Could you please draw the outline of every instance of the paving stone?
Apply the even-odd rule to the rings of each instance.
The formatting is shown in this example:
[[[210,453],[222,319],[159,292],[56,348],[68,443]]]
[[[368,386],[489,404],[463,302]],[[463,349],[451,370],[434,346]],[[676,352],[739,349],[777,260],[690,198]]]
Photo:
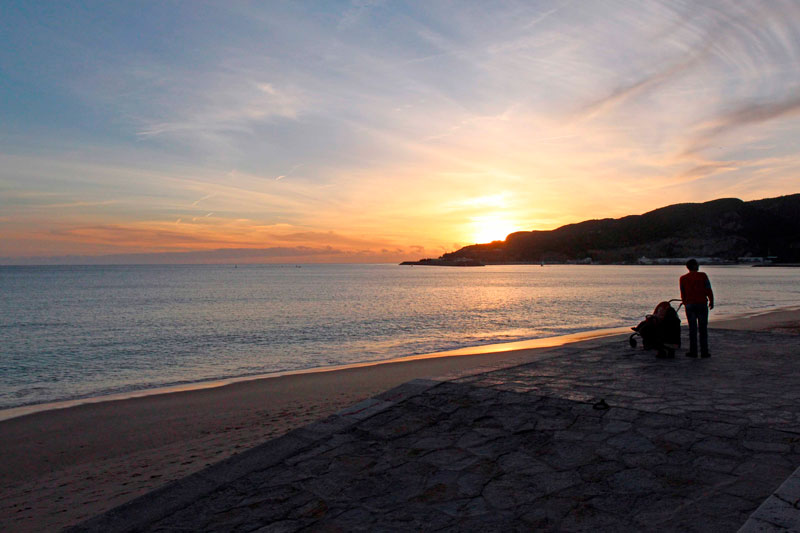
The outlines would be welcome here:
[[[663,441],[660,437],[669,432],[676,427],[681,427],[676,425],[671,428],[666,426],[654,427],[637,425],[634,432],[644,437],[649,441],[655,444]]]
[[[692,463],[690,462],[697,457],[688,450],[677,449],[679,450],[666,450],[667,459],[669,464],[676,465],[686,465]]]
[[[549,431],[564,430],[570,427],[574,420],[568,417],[560,416],[549,417],[545,414],[542,419],[538,421],[536,428],[543,431]]]
[[[707,516],[712,517],[724,516],[727,513],[731,513],[733,509],[737,513],[742,515],[737,525],[741,525],[754,510],[757,507],[752,502],[734,495],[722,493],[717,493],[701,500],[698,504],[699,510]]]
[[[484,471],[474,469],[460,472],[457,481],[458,493],[465,498],[474,498],[481,495],[488,482],[499,474],[493,467],[488,474]]]
[[[775,492],[774,495],[779,498],[791,503],[796,507],[800,507],[800,467],[788,478],[787,478]]]
[[[699,469],[711,470],[713,471],[727,473],[731,473],[741,464],[735,459],[708,455],[704,455],[693,460],[692,465]]]
[[[637,424],[643,426],[653,428],[673,428],[677,425],[679,425],[684,421],[678,420],[673,416],[656,413],[646,413],[637,419]]]
[[[693,444],[692,449],[698,452],[703,453],[715,454],[730,457],[742,457],[745,453],[728,440],[717,437],[710,437]]]
[[[761,467],[774,466],[784,469],[790,469],[797,465],[796,456],[792,457],[787,454],[760,452],[754,452],[749,458],[757,462],[763,466]]]
[[[777,480],[787,469],[779,464],[765,464],[751,457],[748,457],[740,463],[740,464],[733,472],[733,474],[743,478],[756,477],[761,477],[764,479],[775,479],[778,486],[788,476],[785,476]]]
[[[584,465],[578,468],[578,472],[584,482],[591,482],[605,480],[612,475],[626,468],[626,465],[618,461],[595,461],[590,464]]]
[[[605,425],[602,430],[607,433],[618,433],[627,431],[632,428],[632,423],[619,420],[609,420]]]
[[[640,414],[639,412],[633,409],[627,408],[612,407],[606,412],[605,418],[614,420],[629,421],[636,419]]]
[[[629,431],[614,436],[606,441],[608,445],[622,452],[647,452],[655,449],[655,447],[651,441],[638,433],[634,431]]]
[[[414,438],[411,447],[420,450],[436,450],[449,447],[454,445],[457,436],[452,434],[442,434],[438,435],[434,434],[435,435],[426,435],[420,438]]]
[[[590,501],[593,507],[615,515],[623,516],[630,515],[636,507],[636,503],[640,495],[629,493],[616,493],[609,490],[606,494],[593,496]]]
[[[548,464],[557,470],[572,470],[596,460],[597,456],[594,446],[588,443],[573,442],[567,443],[553,441],[545,450],[547,455],[539,455],[540,460]]]
[[[763,452],[776,452],[781,453],[788,452],[792,449],[790,445],[777,442],[765,442],[744,440],[742,444],[745,448],[756,451]]]
[[[294,520],[280,520],[254,530],[260,533],[286,533],[298,531],[302,526],[301,522]]]
[[[510,474],[504,474],[489,482],[483,490],[482,495],[486,502],[494,508],[504,510],[514,509],[522,505],[528,504],[543,494],[547,494],[543,488],[538,490],[525,490],[524,488],[532,481],[525,476]],[[544,481],[541,486],[544,487]]]
[[[677,429],[677,430],[666,432],[661,435],[661,440],[678,445],[682,447],[689,447],[704,437],[704,435],[698,432],[686,429]]]
[[[426,455],[421,459],[425,462],[435,466],[440,469],[455,470],[462,470],[478,462],[479,458],[475,455],[459,448],[445,448],[447,449],[437,450]]]
[[[650,471],[640,467],[624,470],[610,476],[609,480],[609,484],[613,490],[623,493],[631,493],[640,494],[659,490],[661,487],[657,477]]]
[[[535,491],[543,495],[548,495],[559,491],[565,488],[581,483],[580,475],[575,471],[570,470],[563,472],[543,472],[530,475],[527,482]]]
[[[336,531],[337,527],[341,531],[369,531],[376,519],[373,513],[363,508],[357,507],[345,511],[334,518],[330,519],[327,523],[323,522],[319,522],[314,525],[314,531],[319,531],[325,529],[327,525],[329,531]],[[288,530],[295,531],[298,529]]]
[[[623,454],[621,457],[622,462],[628,467],[643,467],[648,468],[666,463],[668,460],[665,454],[661,453],[646,453],[631,453]]]
[[[622,519],[618,516],[610,514],[595,508],[589,504],[582,504],[577,506],[559,523],[558,530],[566,532],[606,532],[619,531],[621,526],[625,525],[627,520]]]
[[[554,470],[551,466],[533,457],[531,454],[515,450],[498,456],[495,463],[504,471],[510,473],[514,472],[531,473],[550,471]]]
[[[722,489],[723,493],[746,499],[756,505],[760,504],[764,499],[764,494],[769,494],[777,489],[773,483],[767,482],[763,480],[750,478],[752,479],[739,479],[728,485]]]
[[[788,531],[800,530],[800,528],[795,528],[793,529],[768,522],[768,521],[757,518],[750,517],[750,519],[739,529],[739,533],[784,533]]]
[[[676,510],[679,509],[687,504],[687,500],[673,494],[653,493],[642,495],[636,498],[635,502],[630,506],[629,511],[634,521],[638,524],[639,528],[646,530],[659,531],[670,530],[671,522]]]

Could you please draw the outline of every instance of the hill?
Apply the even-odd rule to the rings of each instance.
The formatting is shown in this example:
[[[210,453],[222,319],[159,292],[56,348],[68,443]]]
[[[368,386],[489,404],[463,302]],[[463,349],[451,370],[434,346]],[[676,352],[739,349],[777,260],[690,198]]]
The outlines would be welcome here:
[[[708,257],[733,261],[741,257],[775,257],[777,262],[800,262],[800,194],[745,202],[734,198],[725,198],[702,203],[675,204],[642,214],[613,219],[589,220],[548,231],[523,231],[512,233],[503,241],[468,246],[442,256],[441,260],[452,261],[464,258],[487,263],[534,262],[546,261],[559,262],[589,259],[597,263],[634,263],[642,256],[653,258],[676,257]]]

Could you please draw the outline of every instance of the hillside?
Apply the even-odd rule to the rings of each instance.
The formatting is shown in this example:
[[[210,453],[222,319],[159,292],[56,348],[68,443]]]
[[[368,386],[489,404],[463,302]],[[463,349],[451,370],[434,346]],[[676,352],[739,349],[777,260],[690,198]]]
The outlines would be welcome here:
[[[523,231],[512,233],[503,241],[468,246],[443,255],[441,259],[452,261],[462,257],[488,263],[528,262],[551,261],[558,262],[590,258],[597,263],[634,262],[643,255],[650,258],[673,257],[711,257],[728,260],[749,256],[761,257],[774,256],[778,262],[800,262],[800,194],[747,202],[733,198],[720,199],[702,203],[675,204],[640,215],[632,215],[617,219],[590,220],[564,226],[548,231]]]

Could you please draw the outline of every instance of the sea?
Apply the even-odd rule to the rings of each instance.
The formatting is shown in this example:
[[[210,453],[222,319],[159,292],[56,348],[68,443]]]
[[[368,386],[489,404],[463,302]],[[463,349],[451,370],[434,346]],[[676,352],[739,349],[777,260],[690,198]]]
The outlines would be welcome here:
[[[661,301],[679,297],[677,278],[686,271],[682,266],[504,265],[468,268],[420,266],[304,264],[298,265],[24,266],[0,267],[0,409],[86,398],[209,381],[384,360],[476,346],[550,337],[600,329],[635,325]],[[800,269],[778,267],[710,266],[702,268],[711,278],[718,303],[711,318],[755,313],[800,305]]]

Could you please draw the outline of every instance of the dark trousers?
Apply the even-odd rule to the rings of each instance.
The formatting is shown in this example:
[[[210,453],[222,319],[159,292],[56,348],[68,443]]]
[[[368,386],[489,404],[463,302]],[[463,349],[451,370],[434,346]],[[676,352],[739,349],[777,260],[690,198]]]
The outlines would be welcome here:
[[[707,333],[708,315],[709,311],[706,304],[686,304],[685,308],[689,329],[689,338],[690,336],[689,349],[690,353],[697,354],[697,338],[699,329],[700,354],[709,354]]]

